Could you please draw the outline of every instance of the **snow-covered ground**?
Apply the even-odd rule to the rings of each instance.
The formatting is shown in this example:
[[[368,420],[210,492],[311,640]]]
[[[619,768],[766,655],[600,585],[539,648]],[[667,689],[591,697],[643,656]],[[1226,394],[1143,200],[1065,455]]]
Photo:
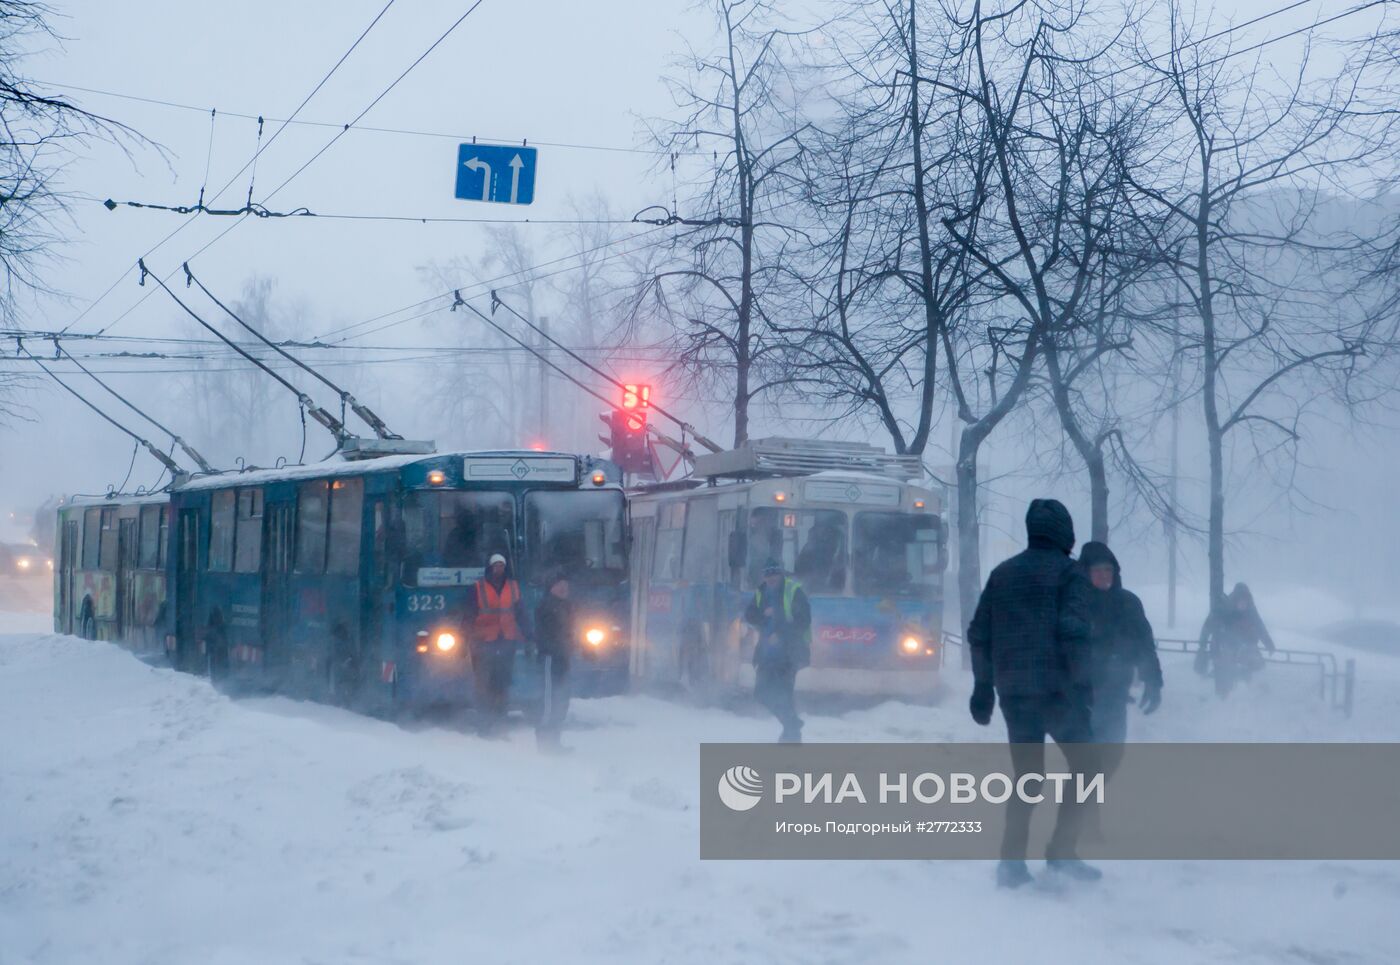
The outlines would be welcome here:
[[[1099,886],[996,891],[986,862],[702,862],[697,858],[698,742],[770,739],[771,721],[636,696],[575,703],[566,757],[541,757],[526,729],[486,742],[452,725],[404,727],[321,706],[277,698],[230,700],[198,678],[147,665],[115,646],[44,634],[40,617],[5,615],[0,641],[0,963],[165,963],[756,962],[1388,963],[1400,960],[1400,864],[1110,862]],[[1278,667],[1222,704],[1179,656],[1166,655],[1167,697],[1157,716],[1132,720],[1144,740],[1400,740],[1400,658],[1361,653],[1357,712],[1346,721],[1317,700],[1308,674]],[[810,719],[806,735],[813,741],[986,740],[1004,735],[968,721],[960,678],[943,707],[897,704]],[[1303,644],[1302,631],[1279,630],[1291,646]]]

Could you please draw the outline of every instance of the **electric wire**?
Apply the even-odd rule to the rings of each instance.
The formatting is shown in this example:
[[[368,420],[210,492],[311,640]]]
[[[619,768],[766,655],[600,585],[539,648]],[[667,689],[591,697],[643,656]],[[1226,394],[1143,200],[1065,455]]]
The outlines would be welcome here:
[[[257,329],[231,310],[208,289],[192,272],[186,262],[182,265],[188,284],[192,282],[213,302],[238,324],[265,345],[296,366],[317,379],[337,394],[341,401],[343,411],[346,406],[371,428],[379,439],[399,439],[375,413],[360,403],[347,391],[313,368],[267,338]]]
[[[281,124],[265,144],[260,144],[253,155],[224,185],[211,199],[215,201],[238,179],[296,118],[300,112],[334,75],[380,20],[396,0],[389,0],[368,25],[288,117]],[[98,298],[88,304],[78,316],[64,328],[65,332],[79,322],[95,307],[109,295],[132,270],[129,265]],[[183,222],[143,254],[142,258],[149,257],[180,233],[190,222]],[[258,117],[260,136],[263,118]],[[149,296],[149,292],[138,301],[138,305]],[[114,322],[103,327],[109,329]],[[121,317],[130,313],[130,308]]]
[[[524,143],[526,139],[519,137],[495,137],[478,134],[464,134],[451,132],[362,125],[353,127],[355,133],[372,133],[442,139],[463,142],[506,143]],[[193,112],[208,113],[211,108],[169,100],[56,81],[37,81],[40,85]],[[531,145],[554,148],[651,155],[671,153],[670,149],[582,143],[528,138]],[[342,128],[343,122],[303,119],[282,119],[268,116],[266,120],[273,123],[281,122],[302,126],[326,128]],[[264,115],[222,109],[219,114],[225,117],[254,121]],[[674,152],[679,156],[710,154],[704,150],[682,151]]]
[[[159,429],[186,453],[200,469],[206,472],[214,472],[213,467],[195,450],[190,446],[176,433],[145,412],[90,371],[77,359],[61,347],[55,338],[55,351],[61,356],[66,356],[76,367],[109,393],[142,418]]]
[[[58,385],[117,429],[132,438],[138,444],[145,447],[147,451],[173,473],[178,473],[182,471],[176,463],[148,441],[138,434],[125,426],[63,381],[26,348],[21,345],[20,349]]]

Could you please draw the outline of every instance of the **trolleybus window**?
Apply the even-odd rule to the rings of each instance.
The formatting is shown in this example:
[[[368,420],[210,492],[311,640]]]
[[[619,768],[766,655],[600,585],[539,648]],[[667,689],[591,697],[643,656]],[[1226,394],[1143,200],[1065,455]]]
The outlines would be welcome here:
[[[685,502],[663,503],[659,508],[659,519],[655,544],[652,576],[657,579],[668,581],[679,579],[686,510]]]
[[[328,568],[329,572],[345,574],[359,571],[363,499],[363,479],[334,480],[331,489],[329,552],[328,557]]]
[[[418,568],[426,566],[483,569],[490,554],[500,553],[506,556],[514,567],[513,551],[514,535],[514,503],[510,494],[494,492],[425,492],[411,492],[405,499],[403,518],[405,546],[405,582],[416,582]]]
[[[765,562],[770,558],[780,561],[786,570],[795,576],[809,594],[839,594],[844,590],[847,552],[847,519],[843,512],[831,510],[798,510],[774,508],[761,508],[750,511],[748,533],[748,584],[755,587],[761,579]]]
[[[940,579],[943,565],[940,522],[935,515],[892,512],[862,512],[855,515],[853,547],[855,590],[858,595],[888,595],[921,596]]]
[[[211,498],[211,520],[209,554],[209,571],[214,572],[226,572],[232,570],[235,532],[235,507],[236,493],[232,489],[215,491]]]
[[[239,489],[237,503],[235,553],[234,570],[243,573],[258,572],[261,554],[263,504],[263,492],[259,489]]]
[[[139,565],[141,569],[156,569],[160,564],[161,535],[162,535],[160,522],[162,507],[154,505],[142,506],[140,513],[140,542]]]
[[[117,511],[114,507],[101,509],[101,547],[98,565],[105,569],[116,570],[118,563],[117,555],[118,541],[118,532]]]
[[[682,564],[682,574],[687,581],[707,583],[714,581],[717,566],[718,546],[718,506],[716,498],[694,500],[690,505],[688,512],[689,517]]]
[[[328,484],[324,480],[301,484],[298,493],[297,522],[297,535],[295,559],[295,571],[302,573],[320,573],[324,571],[326,551],[326,531],[328,511]]]
[[[83,544],[81,558],[81,568],[85,570],[97,569],[100,546],[100,511],[97,507],[85,510],[83,518]]]
[[[556,568],[563,568],[572,579],[590,582],[617,582],[623,579],[626,563],[623,544],[623,498],[620,492],[562,492],[534,491],[525,496],[526,541],[529,548],[529,569],[527,579],[542,585]]]

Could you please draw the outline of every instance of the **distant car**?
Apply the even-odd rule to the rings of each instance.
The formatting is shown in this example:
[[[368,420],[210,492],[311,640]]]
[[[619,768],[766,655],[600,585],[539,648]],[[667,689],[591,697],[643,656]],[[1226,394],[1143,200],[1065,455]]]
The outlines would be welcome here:
[[[46,577],[52,570],[52,560],[38,547],[32,544],[14,543],[0,543],[0,579],[6,578],[17,579]]]

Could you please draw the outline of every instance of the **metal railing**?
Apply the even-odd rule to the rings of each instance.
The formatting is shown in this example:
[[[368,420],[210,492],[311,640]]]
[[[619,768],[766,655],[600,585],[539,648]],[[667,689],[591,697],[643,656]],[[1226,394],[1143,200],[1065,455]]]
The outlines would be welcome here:
[[[1314,670],[1318,676],[1318,697],[1328,702],[1330,708],[1350,718],[1354,705],[1356,674],[1355,660],[1349,657],[1340,666],[1335,655],[1330,652],[1292,649],[1275,649],[1261,654],[1266,662]],[[963,635],[951,631],[942,631],[938,660],[940,669],[948,665],[948,652],[955,647],[962,653],[961,667],[966,668],[971,664]],[[1199,640],[1181,638],[1157,638],[1156,642],[1159,652],[1193,655],[1201,651]]]
[[[1341,712],[1345,716],[1350,717],[1354,706],[1356,675],[1355,659],[1349,657],[1340,666],[1335,655],[1326,651],[1277,648],[1271,651],[1260,651],[1264,662],[1315,670],[1318,680],[1318,698],[1328,702],[1331,709]],[[1201,652],[1200,640],[1182,638],[1156,638],[1159,652],[1178,653],[1192,655]]]

